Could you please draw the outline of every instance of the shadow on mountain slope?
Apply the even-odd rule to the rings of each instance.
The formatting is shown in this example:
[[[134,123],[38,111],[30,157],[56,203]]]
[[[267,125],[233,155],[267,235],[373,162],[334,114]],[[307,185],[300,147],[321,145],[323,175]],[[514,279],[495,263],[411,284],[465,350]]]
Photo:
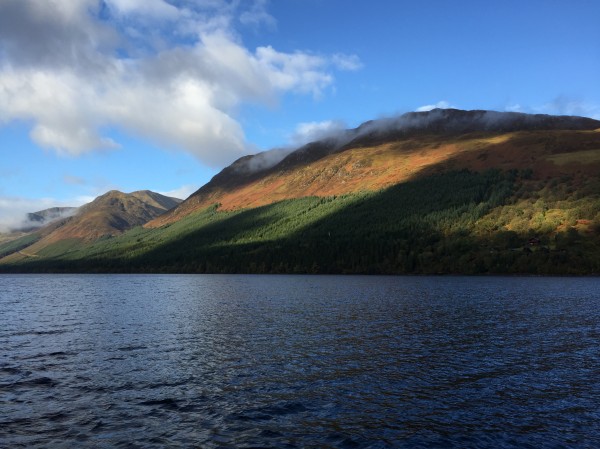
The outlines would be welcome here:
[[[561,130],[547,132],[543,137],[533,132],[519,132],[490,144],[487,133],[481,146],[469,136],[470,147],[416,171],[409,180],[383,190],[326,197],[308,197],[286,200],[250,209],[222,211],[213,205],[164,227],[131,232],[59,260],[32,260],[14,269],[29,271],[244,272],[268,273],[291,272],[342,273],[469,273],[488,272],[559,273],[599,273],[600,233],[593,227],[600,222],[600,199],[592,181],[598,181],[600,133],[591,131],[575,133]],[[534,204],[538,215],[520,219],[518,229],[487,218],[485,227],[479,221],[493,209],[502,206],[511,214],[523,215],[523,192],[530,196],[528,208]],[[548,210],[542,192],[557,192],[554,210]],[[567,206],[576,210],[571,216],[559,215]],[[591,187],[582,191],[581,184],[589,181]],[[522,187],[525,179],[533,178],[527,188]],[[422,151],[404,147],[403,151]]]
[[[381,192],[332,198],[307,198],[287,201],[239,212],[212,212],[222,218],[163,242],[149,251],[134,257],[77,261],[77,266],[83,270],[186,272],[253,272],[384,273],[421,272],[431,248],[443,241],[446,254],[455,257],[461,246],[470,245],[469,230],[474,221],[502,202],[511,194],[514,175],[493,171],[482,173],[460,171],[435,176],[392,187]],[[66,268],[74,263],[57,264]],[[152,231],[169,232],[169,228]],[[455,271],[453,267],[445,267],[446,271]]]
[[[600,270],[596,259],[588,256],[597,252],[597,235],[591,248],[584,236],[566,232],[560,240],[547,241],[550,237],[542,235],[539,242],[527,232],[521,233],[493,230],[484,234],[475,232],[477,222],[493,209],[511,201],[515,186],[519,181],[517,172],[503,172],[493,170],[481,173],[462,171],[446,173],[412,181],[375,193],[329,198],[310,198],[286,201],[242,212],[210,226],[198,229],[176,241],[169,242],[131,261],[131,269],[144,271],[144,267],[171,272],[306,273],[552,273],[588,273]]]
[[[503,170],[532,168],[541,176],[559,175],[575,168],[560,165],[551,157],[555,154],[573,153],[573,162],[577,163],[577,153],[600,151],[600,132],[587,129],[538,129],[534,126],[507,132],[496,129],[458,133],[424,134],[427,129],[412,132],[392,133],[371,132],[344,145],[337,145],[331,140],[312,143],[294,152],[274,167],[257,172],[245,172],[238,167],[248,156],[226,168],[179,206],[151,222],[148,227],[158,227],[178,220],[213,203],[222,203],[224,208],[229,209],[260,206],[285,199],[313,195],[328,196],[383,188],[419,177],[451,170],[485,170],[495,168]],[[586,162],[579,166],[591,174],[600,166],[600,157],[590,163],[586,155]],[[590,119],[583,122],[587,127],[600,123]],[[551,120],[545,125],[561,125]],[[459,131],[472,131],[467,126]]]
[[[128,234],[114,239],[114,251],[74,260],[34,261],[20,268],[24,271],[74,271],[228,273],[491,273],[579,274],[599,272],[599,233],[579,233],[574,227],[559,233],[536,234],[526,228],[517,232],[482,225],[482,217],[501,206],[512,208],[510,213],[522,213],[515,203],[515,190],[523,181],[519,172],[492,170],[480,173],[463,170],[421,178],[378,192],[323,198],[312,197],[285,201],[257,208],[239,211],[218,211],[215,206],[188,218],[186,223],[178,223],[158,229],[140,231],[139,237]],[[588,215],[600,209],[592,201]]]

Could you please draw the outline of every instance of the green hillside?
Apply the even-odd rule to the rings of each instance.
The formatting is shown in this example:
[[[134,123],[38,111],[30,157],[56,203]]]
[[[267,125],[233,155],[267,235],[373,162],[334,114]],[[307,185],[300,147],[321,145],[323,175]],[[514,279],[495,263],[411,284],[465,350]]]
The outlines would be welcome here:
[[[4,257],[18,252],[26,248],[37,241],[40,237],[36,234],[29,234],[13,240],[0,244],[0,259]]]
[[[66,240],[47,246],[34,257],[11,264],[0,265],[0,271],[254,273],[467,273],[600,274],[600,180],[597,176],[565,176],[560,179],[531,179],[531,170],[488,171],[480,172],[461,170],[434,175],[396,185],[381,191],[349,194],[338,196],[291,199],[255,208],[225,211],[214,205],[163,227],[152,229],[137,227],[119,236],[105,238],[92,244]]]
[[[271,162],[267,153],[243,157],[224,169],[182,203],[148,191],[126,194],[112,190],[82,207],[76,215],[39,229],[27,238],[0,245],[0,271],[258,273],[469,273],[600,274],[600,121],[582,117],[536,115],[488,111],[463,111],[450,109],[405,114],[393,119],[368,122],[332,138],[309,143]]]

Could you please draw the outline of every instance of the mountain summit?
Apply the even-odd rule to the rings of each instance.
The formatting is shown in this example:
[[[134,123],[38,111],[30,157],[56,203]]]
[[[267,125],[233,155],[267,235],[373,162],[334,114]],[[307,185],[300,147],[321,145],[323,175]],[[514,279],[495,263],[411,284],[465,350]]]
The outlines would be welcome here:
[[[112,190],[98,197],[93,201],[81,207],[77,215],[52,232],[55,239],[59,234],[61,238],[79,238],[87,241],[91,241],[101,237],[117,235],[130,228],[141,225],[158,216],[179,204],[181,200],[165,196],[148,190],[138,191],[127,194],[116,190]]]

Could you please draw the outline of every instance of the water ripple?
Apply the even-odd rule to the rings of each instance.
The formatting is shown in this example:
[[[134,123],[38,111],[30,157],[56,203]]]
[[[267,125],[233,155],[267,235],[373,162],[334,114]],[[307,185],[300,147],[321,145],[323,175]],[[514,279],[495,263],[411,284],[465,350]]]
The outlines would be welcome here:
[[[298,276],[0,276],[0,447],[46,448],[181,447],[224,448],[531,448],[600,447],[600,279],[507,278],[437,278]]]

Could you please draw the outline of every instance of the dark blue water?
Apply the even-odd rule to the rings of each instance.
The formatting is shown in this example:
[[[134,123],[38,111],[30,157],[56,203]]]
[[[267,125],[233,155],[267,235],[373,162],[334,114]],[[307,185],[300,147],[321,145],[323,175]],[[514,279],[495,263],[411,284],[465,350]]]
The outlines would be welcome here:
[[[210,448],[533,448],[600,447],[600,279],[292,276],[4,275],[0,277],[0,446],[35,448],[189,447]]]

